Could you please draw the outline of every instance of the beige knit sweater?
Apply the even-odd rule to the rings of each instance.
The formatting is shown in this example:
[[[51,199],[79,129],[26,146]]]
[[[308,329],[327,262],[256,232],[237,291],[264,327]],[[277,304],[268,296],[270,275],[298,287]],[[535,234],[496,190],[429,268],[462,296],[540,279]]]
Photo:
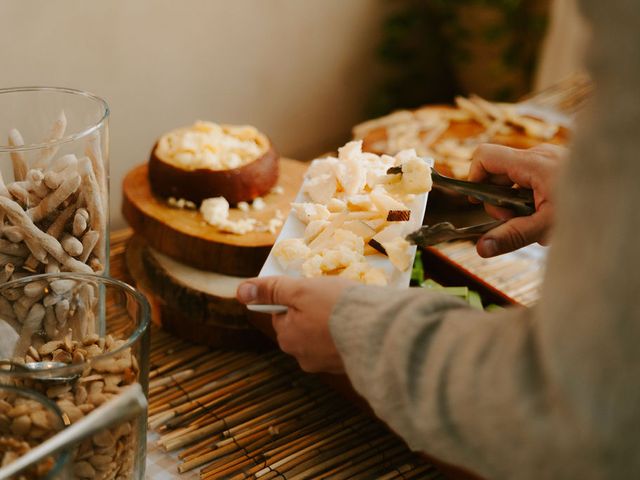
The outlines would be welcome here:
[[[588,121],[582,121],[570,164],[559,190],[557,223],[552,243],[542,299],[536,309],[512,309],[496,314],[475,313],[454,299],[418,290],[399,292],[360,286],[344,294],[331,317],[331,330],[355,388],[369,400],[376,413],[415,448],[493,479],[640,479],[640,2],[636,0],[583,0],[583,8],[593,27],[590,66],[597,90]]]

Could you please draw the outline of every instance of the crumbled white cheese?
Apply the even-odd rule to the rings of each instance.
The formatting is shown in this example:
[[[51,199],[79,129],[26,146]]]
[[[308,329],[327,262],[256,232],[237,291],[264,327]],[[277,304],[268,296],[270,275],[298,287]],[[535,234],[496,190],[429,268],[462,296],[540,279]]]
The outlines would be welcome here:
[[[247,202],[243,201],[242,201],[237,204],[237,208],[242,211],[245,212],[249,212],[250,210],[250,206]]]
[[[307,244],[311,243],[330,223],[329,221],[325,220],[311,220],[307,225],[305,229],[304,235],[304,239]]]
[[[282,227],[283,223],[283,219],[277,218],[273,218],[271,219],[270,219],[267,226],[267,231],[268,229],[269,233],[274,234]]]
[[[336,213],[344,211],[347,207],[346,203],[342,200],[336,198],[332,198],[327,204],[326,206],[330,213]]]
[[[198,121],[192,126],[176,129],[162,136],[158,142],[155,153],[162,160],[186,170],[206,169],[217,170],[224,170],[236,168],[248,164],[267,152],[269,148],[269,141],[265,136],[253,127],[246,126],[221,125],[210,122]]]
[[[284,189],[282,186],[278,185],[271,190],[271,193],[278,195],[280,195],[284,193]]]
[[[178,199],[174,197],[170,197],[167,199],[167,203],[174,208],[185,209],[195,210],[197,208],[195,203],[191,201],[182,198]]]
[[[252,204],[252,208],[256,211],[262,211],[266,207],[266,203],[265,202],[261,197],[258,197],[253,200]]]
[[[206,222],[224,232],[242,235],[254,231],[257,221],[251,218],[232,221],[228,219],[229,213],[229,202],[223,197],[215,197],[203,201],[200,208],[201,214]]]
[[[292,203],[291,206],[293,212],[299,220],[306,224],[314,220],[327,220],[330,216],[330,212],[324,205],[313,203]]]
[[[334,174],[323,174],[305,181],[302,188],[304,193],[308,195],[313,202],[321,204],[326,204],[335,194],[337,189],[336,178]]]
[[[387,280],[383,270],[373,267],[365,262],[356,262],[358,263],[353,263],[343,270],[339,275],[343,277],[369,285],[374,285],[383,286],[387,285]]]
[[[306,245],[302,239],[296,238],[292,238],[290,239],[285,239],[278,242],[273,249],[273,253],[280,264],[285,270],[289,268],[294,264],[299,263],[299,264],[308,258],[311,252],[310,248]]]
[[[229,202],[223,197],[216,197],[204,200],[201,205],[200,211],[207,223],[215,226],[227,220],[229,213]]]

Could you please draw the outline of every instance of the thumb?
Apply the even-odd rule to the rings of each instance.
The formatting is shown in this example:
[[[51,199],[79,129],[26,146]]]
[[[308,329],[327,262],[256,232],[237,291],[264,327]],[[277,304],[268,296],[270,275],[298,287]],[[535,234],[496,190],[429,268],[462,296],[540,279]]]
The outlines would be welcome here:
[[[290,306],[295,298],[295,292],[296,280],[290,277],[284,276],[275,276],[271,277],[254,278],[244,282],[239,285],[236,293],[237,300],[244,304],[278,304]]]
[[[477,244],[477,251],[480,256],[485,258],[499,255],[513,251],[533,243],[543,240],[546,234],[550,224],[547,218],[546,212],[539,211],[530,216],[516,217],[491,230],[481,237]]]

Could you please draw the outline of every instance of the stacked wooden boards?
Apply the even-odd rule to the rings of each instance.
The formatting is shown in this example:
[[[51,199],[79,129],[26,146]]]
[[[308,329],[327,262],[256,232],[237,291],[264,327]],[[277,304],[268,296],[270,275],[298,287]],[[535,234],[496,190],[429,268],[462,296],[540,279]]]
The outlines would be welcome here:
[[[277,236],[277,232],[252,232],[242,235],[225,233],[207,224],[198,211],[171,207],[165,200],[154,195],[149,184],[146,164],[135,168],[128,173],[123,182],[123,213],[136,235],[128,248],[127,261],[131,273],[139,287],[152,296],[164,328],[179,336],[206,345],[244,348],[260,346],[264,343],[263,337],[251,326],[249,312],[235,300],[235,288],[244,279],[258,274]],[[250,213],[253,218],[266,223],[279,211],[286,216],[301,184],[306,167],[304,163],[288,159],[281,159],[277,193],[271,193],[263,197],[265,204],[264,209]],[[240,210],[231,208],[229,218],[235,220],[245,216]],[[251,314],[254,321],[268,320],[259,315]]]

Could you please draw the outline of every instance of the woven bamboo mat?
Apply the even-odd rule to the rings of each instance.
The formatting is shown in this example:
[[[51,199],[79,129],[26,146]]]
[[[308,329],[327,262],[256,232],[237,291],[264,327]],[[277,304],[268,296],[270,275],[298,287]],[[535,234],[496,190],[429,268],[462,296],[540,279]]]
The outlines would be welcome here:
[[[538,245],[530,245],[517,251],[491,258],[481,258],[476,251],[475,243],[471,241],[457,241],[435,245],[434,248],[449,259],[460,270],[466,271],[518,303],[525,306],[532,306],[539,300],[547,254],[545,248]]]
[[[166,480],[177,478],[224,479],[239,480],[249,478],[298,480],[303,479],[439,479],[444,477],[436,468],[414,453],[382,424],[359,410],[313,376],[303,373],[291,358],[276,350],[259,353],[217,350],[195,345],[174,337],[154,326],[152,330],[150,355],[149,434],[147,478]],[[127,280],[124,254],[128,232],[116,232],[112,237],[111,275]]]

